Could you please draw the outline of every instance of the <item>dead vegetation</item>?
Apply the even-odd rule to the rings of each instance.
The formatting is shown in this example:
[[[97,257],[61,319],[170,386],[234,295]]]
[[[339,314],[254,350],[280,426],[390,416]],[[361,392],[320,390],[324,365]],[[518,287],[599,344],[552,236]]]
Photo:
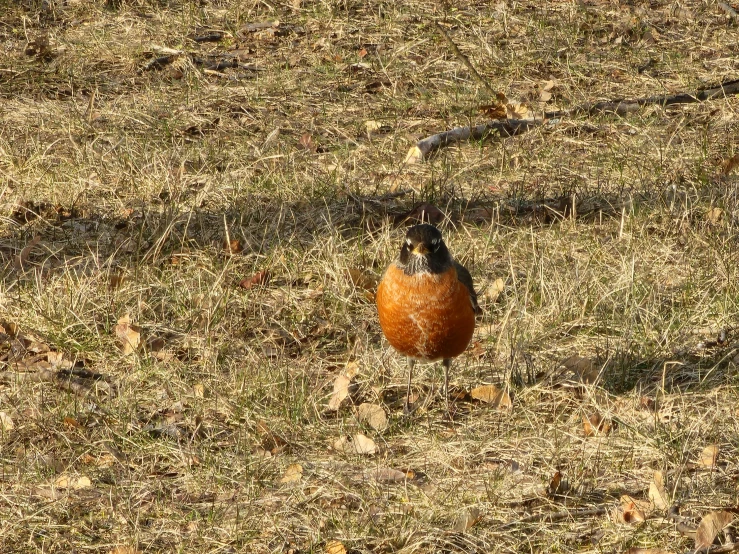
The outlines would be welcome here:
[[[0,14],[0,98],[0,552],[557,552],[728,552],[736,543],[738,304],[737,97],[727,96],[685,105],[648,105],[622,113],[579,114],[516,136],[453,144],[420,164],[403,164],[408,148],[433,133],[486,122],[497,102],[488,89],[505,93],[516,115],[536,116],[593,103],[694,91],[738,78],[736,6],[712,2],[455,3],[453,8],[410,2],[195,2],[34,0],[4,4]],[[451,420],[439,400],[440,367],[422,366],[413,391],[421,406],[410,419],[402,416],[405,362],[382,342],[372,300],[377,280],[397,249],[404,226],[430,216],[478,283],[483,314],[469,350],[454,364]],[[437,22],[490,86],[481,86],[439,32]]]

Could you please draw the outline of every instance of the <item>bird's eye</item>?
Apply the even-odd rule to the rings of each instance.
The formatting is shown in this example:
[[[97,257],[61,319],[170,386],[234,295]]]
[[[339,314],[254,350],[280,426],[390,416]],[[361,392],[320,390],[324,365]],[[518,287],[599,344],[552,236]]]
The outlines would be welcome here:
[[[431,243],[434,251],[438,250],[438,249],[440,245],[440,239],[436,238],[435,238],[431,240]]]

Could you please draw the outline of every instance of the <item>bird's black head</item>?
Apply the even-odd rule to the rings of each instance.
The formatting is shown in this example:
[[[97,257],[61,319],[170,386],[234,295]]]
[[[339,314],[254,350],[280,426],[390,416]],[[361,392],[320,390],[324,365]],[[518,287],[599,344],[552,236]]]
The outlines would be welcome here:
[[[442,238],[441,232],[434,226],[429,224],[420,224],[409,228],[400,253],[399,261],[406,274],[410,275],[427,272],[432,273],[442,273],[450,268],[453,262],[450,254]]]

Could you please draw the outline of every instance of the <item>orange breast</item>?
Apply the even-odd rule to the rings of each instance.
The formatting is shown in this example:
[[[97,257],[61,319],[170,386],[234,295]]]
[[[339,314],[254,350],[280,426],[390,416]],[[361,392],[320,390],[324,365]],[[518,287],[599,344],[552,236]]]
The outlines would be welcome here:
[[[426,273],[408,276],[394,263],[388,267],[378,288],[376,296],[380,325],[390,344],[401,354],[430,361],[455,357],[462,353],[470,342],[475,327],[475,316],[468,289],[459,281],[454,267],[443,274]]]

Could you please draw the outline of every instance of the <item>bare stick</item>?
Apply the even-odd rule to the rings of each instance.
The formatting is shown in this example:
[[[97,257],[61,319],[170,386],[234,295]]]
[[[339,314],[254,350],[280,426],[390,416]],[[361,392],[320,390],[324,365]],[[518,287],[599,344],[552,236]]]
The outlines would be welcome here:
[[[698,103],[739,94],[739,80],[732,80],[713,87],[699,90],[693,93],[683,93],[648,97],[629,100],[618,100],[587,104],[567,110],[546,112],[543,119],[520,120],[514,119],[505,119],[495,120],[475,126],[459,127],[429,136],[416,143],[410,150],[405,159],[405,163],[416,163],[421,161],[433,152],[443,147],[470,139],[477,140],[485,139],[497,135],[504,138],[521,134],[544,123],[546,119],[554,119],[581,114],[612,113],[623,115],[636,111],[643,106],[652,105],[666,106],[678,104]]]

